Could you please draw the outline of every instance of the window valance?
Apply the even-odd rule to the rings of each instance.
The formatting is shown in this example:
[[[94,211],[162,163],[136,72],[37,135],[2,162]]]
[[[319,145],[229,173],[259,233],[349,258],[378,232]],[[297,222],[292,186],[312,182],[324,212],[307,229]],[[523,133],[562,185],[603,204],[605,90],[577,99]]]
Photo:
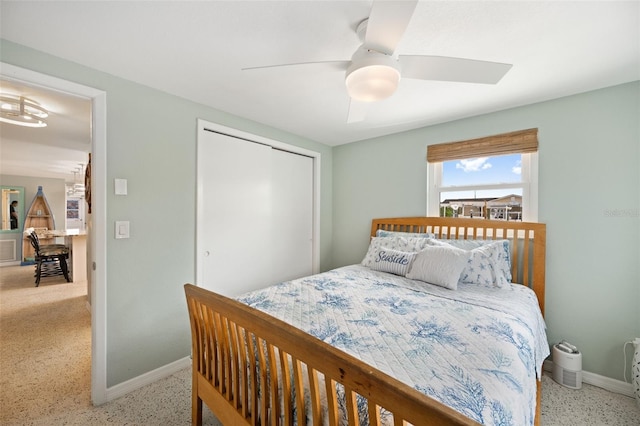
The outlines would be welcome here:
[[[536,152],[538,148],[537,128],[528,129],[474,139],[431,145],[427,146],[427,162],[440,162],[460,159],[471,158],[485,157],[517,153],[529,153]]]

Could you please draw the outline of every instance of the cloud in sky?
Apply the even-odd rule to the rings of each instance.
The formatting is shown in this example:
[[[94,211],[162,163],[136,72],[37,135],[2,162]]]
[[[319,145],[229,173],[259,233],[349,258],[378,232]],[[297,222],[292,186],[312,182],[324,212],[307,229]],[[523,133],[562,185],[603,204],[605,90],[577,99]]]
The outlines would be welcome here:
[[[512,171],[514,174],[521,175],[522,171],[521,160],[517,161],[516,165],[512,167]]]
[[[465,172],[475,172],[488,169],[492,167],[491,163],[486,162],[490,157],[479,157],[481,158],[469,159],[464,159],[455,164],[457,169],[461,169]]]

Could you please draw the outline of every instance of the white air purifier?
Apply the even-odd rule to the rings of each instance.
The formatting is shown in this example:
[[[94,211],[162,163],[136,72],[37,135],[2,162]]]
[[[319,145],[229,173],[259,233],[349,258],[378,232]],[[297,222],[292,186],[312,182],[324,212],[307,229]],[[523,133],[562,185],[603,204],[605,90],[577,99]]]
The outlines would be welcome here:
[[[580,389],[582,386],[582,355],[575,347],[567,348],[567,345],[562,342],[553,346],[552,356],[553,362],[553,380],[566,387],[574,389]]]

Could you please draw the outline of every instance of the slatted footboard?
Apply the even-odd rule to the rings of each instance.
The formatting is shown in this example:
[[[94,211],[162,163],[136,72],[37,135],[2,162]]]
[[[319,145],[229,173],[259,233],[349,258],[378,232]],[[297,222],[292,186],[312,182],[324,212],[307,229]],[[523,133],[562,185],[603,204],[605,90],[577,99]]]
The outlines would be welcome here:
[[[471,425],[477,423],[433,399],[312,336],[269,315],[234,300],[187,283],[185,289],[192,330],[193,376],[192,412],[194,425],[201,425],[203,400],[223,424],[280,425],[307,424],[307,414],[315,425],[338,425],[343,414],[338,406],[344,406],[349,425],[380,425],[381,408],[393,414],[393,425],[403,425],[407,422],[416,425]],[[358,407],[367,403],[368,420],[358,418]],[[307,391],[309,399],[295,397]]]

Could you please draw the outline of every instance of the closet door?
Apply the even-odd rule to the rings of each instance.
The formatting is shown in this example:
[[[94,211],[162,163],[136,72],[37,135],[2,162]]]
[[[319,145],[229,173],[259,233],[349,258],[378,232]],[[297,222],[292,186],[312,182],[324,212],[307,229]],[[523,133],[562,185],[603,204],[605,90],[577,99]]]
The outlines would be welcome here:
[[[206,131],[200,134],[198,144],[198,220],[197,228],[198,285],[225,295],[233,296],[282,281],[311,274],[313,261],[313,160],[308,157],[274,149],[268,145],[253,142],[214,132]]]
[[[201,218],[198,224],[198,238],[199,253],[202,269],[201,286],[225,295],[237,295],[264,285],[265,277],[271,274],[270,244],[271,234],[270,222],[271,212],[271,147],[238,139],[212,132],[205,132],[206,140],[200,140],[198,148],[200,181],[199,182]]]
[[[272,187],[272,233],[271,240],[272,274],[271,278],[272,282],[280,282],[312,274],[313,233],[313,160],[309,157],[273,149],[271,153]]]

